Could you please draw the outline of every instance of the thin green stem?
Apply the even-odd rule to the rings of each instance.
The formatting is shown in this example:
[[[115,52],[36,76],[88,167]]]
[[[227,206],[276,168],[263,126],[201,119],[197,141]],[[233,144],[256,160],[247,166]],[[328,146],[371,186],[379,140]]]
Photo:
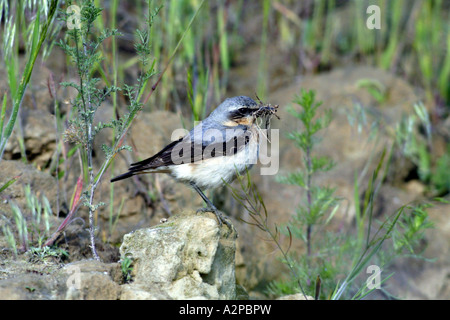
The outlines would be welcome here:
[[[307,166],[307,202],[309,219],[307,220],[311,220],[312,206],[312,196],[311,187],[312,173],[311,152],[311,148],[309,145],[306,150]],[[306,229],[306,238],[307,252],[307,256],[310,257],[312,248],[311,250],[312,244],[311,244],[312,222],[308,221]]]
[[[85,150],[87,159],[87,163],[89,184],[89,229],[92,254],[96,260],[100,260],[95,245],[95,229],[94,212],[95,212],[93,203],[94,199],[95,189],[97,185],[94,181],[94,176],[92,158],[92,150],[93,146],[92,141],[92,128],[93,112],[90,92],[88,88],[85,90],[84,78],[88,83],[90,69],[81,68],[83,62],[88,56],[86,44],[86,40],[81,32],[81,40],[83,47],[83,52],[81,53],[78,46],[79,39],[78,38],[78,30],[74,29],[74,38],[76,51],[77,67],[80,80],[80,92],[79,92],[84,112],[83,114],[86,133],[86,137]],[[83,57],[80,57],[82,53]]]

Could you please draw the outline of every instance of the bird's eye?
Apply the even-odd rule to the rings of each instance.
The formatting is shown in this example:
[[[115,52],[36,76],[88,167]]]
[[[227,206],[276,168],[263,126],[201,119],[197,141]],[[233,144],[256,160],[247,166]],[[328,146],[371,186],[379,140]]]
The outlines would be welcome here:
[[[251,108],[245,107],[243,107],[236,110],[231,113],[231,117],[235,119],[245,117],[253,113],[255,110]]]
[[[243,113],[249,114],[255,111],[254,110],[254,109],[246,107],[242,107],[244,108],[240,108],[239,111]]]

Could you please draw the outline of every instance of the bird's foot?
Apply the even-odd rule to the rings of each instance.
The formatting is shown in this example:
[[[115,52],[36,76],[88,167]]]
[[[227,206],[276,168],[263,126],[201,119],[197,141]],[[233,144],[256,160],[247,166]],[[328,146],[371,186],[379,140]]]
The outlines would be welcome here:
[[[230,230],[235,230],[231,223],[227,220],[217,208],[213,207],[205,207],[197,210],[197,214],[199,212],[211,212],[215,214],[217,218],[219,223],[219,227],[221,227],[224,222]]]

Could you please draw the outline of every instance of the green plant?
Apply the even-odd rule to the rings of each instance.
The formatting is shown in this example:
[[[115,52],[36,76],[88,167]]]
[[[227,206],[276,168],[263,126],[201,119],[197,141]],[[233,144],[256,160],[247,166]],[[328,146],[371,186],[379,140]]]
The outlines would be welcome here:
[[[380,226],[372,236],[371,231],[372,225],[375,221],[373,218],[373,206],[374,196],[378,193],[370,188],[369,199],[364,209],[368,216],[368,227],[366,231],[367,235],[363,242],[359,241],[359,245],[351,267],[344,280],[337,284],[335,289],[331,295],[331,299],[337,300],[343,297],[347,297],[351,299],[362,299],[375,290],[375,288],[369,286],[368,281],[360,281],[360,284],[354,285],[360,275],[361,276],[371,261],[376,266],[381,269],[388,269],[389,265],[396,259],[405,256],[417,258],[422,258],[420,254],[415,252],[419,242],[423,240],[423,234],[426,229],[433,227],[433,223],[429,219],[426,209],[432,206],[430,203],[423,203],[403,205],[392,215],[388,217],[382,222],[378,222]],[[380,279],[379,288],[389,296],[389,294],[381,286],[395,273],[391,273],[383,279]],[[377,177],[377,169],[370,184],[374,183]],[[354,289],[350,289],[353,284]]]
[[[145,105],[149,99],[158,86],[162,81],[166,81],[166,78],[163,77],[169,69],[173,60],[185,38],[187,36],[190,29],[197,16],[200,12],[200,11],[205,1],[206,0],[202,0],[202,2],[198,6],[194,14],[191,18],[186,28],[184,29],[182,34],[174,49],[170,53],[167,63],[162,72],[160,73],[158,78],[155,83],[151,86],[151,90],[143,101]],[[175,5],[171,6],[171,13],[175,15],[176,9],[176,5],[182,2],[174,2]],[[171,26],[169,26],[169,30],[171,30]],[[156,13],[160,10],[157,9]],[[170,40],[169,42],[169,48],[170,46]]]
[[[7,142],[11,135],[14,128],[26,89],[30,81],[31,76],[36,60],[47,37],[49,29],[53,23],[59,0],[54,0],[41,6],[39,1],[36,10],[36,15],[33,23],[30,23],[27,32],[30,37],[25,37],[26,49],[29,54],[26,60],[26,64],[19,82],[18,63],[18,37],[19,27],[24,25],[21,20],[24,19],[23,14],[23,1],[19,1],[16,7],[16,20],[9,13],[9,6],[7,1],[3,0],[0,3],[0,16],[6,16],[5,24],[6,28],[3,38],[3,58],[7,68],[8,78],[8,83],[11,94],[12,105],[10,117],[4,129],[5,107],[2,108],[2,112],[0,124],[0,161],[1,161]],[[46,18],[41,25],[41,14]],[[23,143],[21,143],[22,149],[22,154],[24,154]],[[47,47],[46,54],[49,52],[49,47]],[[6,93],[3,98],[6,99]],[[5,106],[5,99],[3,105]]]
[[[96,227],[94,223],[94,215],[96,211],[103,203],[94,204],[95,191],[105,172],[118,152],[124,149],[131,149],[127,146],[122,146],[123,140],[132,122],[142,107],[140,98],[149,78],[154,75],[153,64],[150,63],[148,56],[150,52],[150,30],[153,19],[157,12],[148,17],[146,28],[136,31],[138,41],[135,47],[141,63],[142,70],[136,84],[132,86],[124,84],[123,89],[114,85],[106,86],[100,86],[100,79],[95,77],[92,72],[94,68],[101,60],[100,49],[103,41],[120,33],[115,29],[104,29],[99,36],[94,36],[94,23],[101,13],[102,9],[95,7],[93,1],[84,0],[81,7],[80,27],[67,30],[67,39],[59,42],[59,45],[75,64],[80,83],[70,82],[63,82],[62,86],[75,88],[78,94],[72,103],[77,112],[76,117],[70,121],[70,126],[65,135],[65,139],[80,146],[83,169],[88,185],[83,195],[84,203],[89,209],[89,227],[92,253],[95,259],[99,259],[95,245],[95,237]],[[129,103],[127,112],[118,119],[114,119],[107,123],[94,124],[94,117],[97,110],[111,93],[123,91]],[[93,150],[93,142],[97,133],[106,128],[113,128],[115,135],[112,146],[101,145],[105,155],[105,159],[96,174],[94,170],[92,158]],[[63,20],[67,22],[72,17],[68,14],[63,12]]]
[[[365,55],[373,52],[375,45],[375,38],[376,34],[374,31],[366,27],[366,20],[363,15],[367,9],[368,5],[365,1],[354,1],[353,5],[355,26],[355,36],[354,34],[355,39],[354,41],[359,52]]]
[[[380,82],[376,80],[372,79],[361,79],[357,81],[356,85],[360,88],[365,88],[373,97],[377,102],[381,104],[385,102],[387,98],[387,91],[384,85]]]
[[[9,221],[4,217],[3,217],[6,221],[7,222],[3,225],[2,226],[2,231],[7,243],[11,249],[14,255],[16,258],[18,253],[16,240],[13,232],[9,224],[8,223]]]
[[[199,75],[195,88],[193,83],[192,74],[188,71],[187,78],[188,88],[187,93],[189,102],[191,109],[193,115],[194,121],[199,121],[204,118],[206,107],[206,102],[208,86],[209,73],[203,75]]]
[[[413,105],[415,113],[402,119],[397,125],[395,129],[395,137],[397,146],[405,157],[413,162],[417,167],[418,175],[421,181],[428,183],[431,181],[436,181],[436,172],[433,168],[433,161],[431,151],[432,130],[430,118],[428,112],[423,103],[417,103]],[[438,174],[441,174],[440,165],[442,165],[442,160],[445,164],[446,154],[438,161]],[[423,128],[425,133],[425,137],[421,136],[418,132],[419,127]],[[439,185],[438,188],[442,188],[443,185]]]
[[[244,207],[249,214],[250,220],[246,222],[266,232],[282,254],[281,261],[286,264],[291,273],[292,278],[272,282],[268,287],[268,293],[275,296],[300,292],[304,295],[322,299],[340,299],[345,298],[362,299],[374,290],[363,277],[365,268],[371,263],[383,268],[388,267],[393,260],[404,255],[420,257],[420,253],[415,253],[416,245],[423,237],[423,231],[432,226],[426,211],[430,204],[425,203],[403,205],[391,216],[382,221],[377,221],[374,217],[373,211],[378,192],[387,175],[390,157],[386,160],[386,151],[383,152],[369,182],[361,202],[359,183],[355,174],[354,191],[355,216],[356,222],[355,227],[349,226],[334,227],[335,215],[340,205],[340,199],[334,195],[334,188],[316,186],[315,179],[318,172],[326,172],[333,167],[333,162],[327,158],[314,156],[314,147],[319,141],[317,133],[327,127],[331,120],[331,112],[326,110],[322,116],[318,114],[321,103],[315,101],[314,91],[302,91],[301,95],[294,100],[302,109],[298,111],[291,108],[291,113],[302,122],[303,127],[301,131],[289,133],[289,137],[304,154],[304,167],[291,174],[278,178],[279,182],[300,187],[303,191],[303,199],[289,223],[283,226],[275,225],[271,227],[268,221],[269,216],[264,201],[247,173],[247,183],[238,175],[240,190],[231,187],[233,197]],[[290,251],[291,245],[296,239],[303,242],[306,251],[296,252]],[[287,250],[282,246],[280,237],[283,233],[288,236],[289,244]],[[380,280],[380,286],[390,278],[391,274]]]
[[[289,234],[290,243],[287,249],[284,248],[281,243],[280,238],[281,233],[279,227],[275,224],[271,226],[268,219],[269,217],[264,201],[255,184],[251,181],[251,177],[247,169],[245,177],[237,172],[237,178],[240,188],[235,188],[226,182],[226,185],[231,191],[233,197],[249,214],[250,220],[244,220],[244,222],[253,226],[268,234],[270,240],[276,244],[278,250],[281,252],[283,261],[288,267],[293,277],[292,281],[300,290],[307,300],[308,299],[302,285],[302,279],[295,266],[295,262],[289,254],[292,238],[289,227],[285,227]]]
[[[314,148],[320,140],[317,136],[318,132],[324,129],[329,125],[332,115],[330,110],[325,111],[320,117],[317,112],[322,102],[315,102],[315,92],[302,90],[301,94],[294,99],[294,103],[298,104],[302,110],[289,109],[290,113],[302,123],[304,129],[301,131],[291,132],[288,136],[303,153],[304,167],[283,177],[278,178],[278,182],[298,186],[304,190],[304,199],[297,209],[289,225],[289,229],[294,237],[304,242],[307,252],[296,262],[303,267],[298,268],[302,278],[306,285],[306,292],[311,295],[315,292],[315,278],[320,274],[321,284],[326,293],[329,288],[329,283],[336,269],[332,262],[328,260],[330,253],[341,249],[334,245],[330,247],[330,243],[339,243],[334,234],[325,232],[325,237],[318,237],[324,232],[324,228],[332,218],[339,207],[340,199],[334,195],[334,188],[316,186],[314,179],[319,172],[327,172],[333,168],[334,162],[325,157],[318,157],[314,155]],[[323,240],[327,241],[328,245],[324,244]],[[323,250],[324,246],[328,249]]]
[[[6,238],[9,245],[13,251],[15,256],[18,254],[17,245],[20,245],[20,251],[27,251],[34,247],[35,248],[42,248],[44,243],[49,236],[51,227],[50,218],[53,213],[49,202],[46,196],[42,195],[39,199],[31,189],[30,185],[25,185],[24,190],[27,207],[26,208],[22,208],[14,202],[11,203],[13,222],[10,221],[4,216],[5,223],[2,227],[2,231]]]
[[[14,177],[6,182],[1,186],[0,187],[0,194],[3,191],[19,179],[20,175],[15,177]]]
[[[267,79],[269,78],[268,71],[268,60],[267,56],[268,36],[268,29],[270,10],[270,0],[263,0],[263,20],[261,38],[261,45],[259,61],[258,70],[258,78],[257,89],[258,95],[262,97],[262,99],[266,99],[267,92],[268,88],[268,83]]]
[[[447,86],[450,75],[450,69],[449,62],[445,60],[448,55],[445,50],[448,45],[448,40],[447,38],[450,33],[450,29],[448,26],[448,17],[443,17],[443,0],[437,0],[435,1],[426,1],[422,3],[417,19],[416,26],[416,32],[413,44],[415,50],[418,56],[418,65],[422,75],[423,83],[426,89],[426,93],[429,101],[433,101],[433,94],[438,93],[444,98],[448,96]],[[443,30],[443,33],[437,32],[437,30]],[[437,90],[432,87],[437,86]]]
[[[384,38],[380,38],[381,42],[385,42],[385,48],[381,50],[378,54],[378,65],[385,69],[389,69],[393,67],[393,63],[396,61],[395,57],[399,48],[402,35],[402,17],[405,11],[405,2],[402,0],[394,2],[390,2],[382,1],[382,7],[384,10],[386,18],[385,19],[385,26],[390,25],[389,30],[384,30],[382,26]],[[384,44],[379,42],[378,46],[379,48]]]
[[[132,264],[132,259],[126,257],[121,260],[121,269],[124,282],[127,283],[131,281],[131,273],[133,269]]]
[[[297,171],[279,179],[280,182],[299,186],[305,190],[306,195],[305,204],[300,206],[297,211],[294,224],[306,226],[304,230],[299,229],[298,237],[304,240],[307,248],[307,256],[311,256],[313,244],[312,243],[313,227],[328,214],[327,213],[334,212],[338,207],[338,198],[333,196],[334,190],[330,188],[315,187],[313,180],[317,172],[328,172],[335,164],[329,159],[325,157],[317,157],[313,155],[313,151],[314,147],[319,141],[316,134],[321,130],[326,128],[329,124],[331,120],[331,110],[326,111],[323,116],[317,118],[317,110],[321,104],[321,102],[316,103],[314,90],[307,92],[303,90],[300,96],[296,97],[294,102],[301,106],[302,110],[298,111],[291,108],[290,113],[302,122],[305,131],[299,132],[293,132],[288,135],[289,139],[293,140],[296,146],[304,152],[305,168]]]
[[[68,257],[68,252],[63,249],[55,247],[51,247],[46,246],[42,247],[34,247],[29,250],[30,259],[29,260],[33,262],[44,262],[49,259],[53,259],[55,258],[59,261],[63,260],[63,259]]]
[[[436,189],[437,194],[440,195],[446,194],[450,192],[450,169],[449,171],[450,165],[450,145],[448,145],[446,151],[442,156],[437,159],[435,168],[431,174],[431,183]]]
[[[361,62],[400,74],[413,83],[417,83],[424,87],[428,103],[439,105],[443,101],[448,107],[450,94],[449,78],[450,70],[449,48],[450,44],[449,11],[443,0],[408,1],[368,0],[354,0],[336,5],[335,1],[301,1],[287,0],[282,3],[272,1],[272,5],[280,14],[277,24],[279,46],[289,53],[285,56],[295,56],[293,67],[314,72],[322,67],[331,67],[339,65],[349,57],[354,61]],[[366,23],[368,16],[367,9],[371,4],[380,7],[380,29],[368,29]]]

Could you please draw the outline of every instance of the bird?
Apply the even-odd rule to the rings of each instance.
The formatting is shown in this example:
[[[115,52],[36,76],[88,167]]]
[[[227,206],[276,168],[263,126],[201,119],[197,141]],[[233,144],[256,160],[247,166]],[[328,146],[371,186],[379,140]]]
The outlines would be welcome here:
[[[240,174],[250,169],[256,164],[259,152],[260,127],[258,123],[258,118],[266,118],[266,122],[277,110],[278,106],[264,105],[258,97],[259,103],[247,96],[237,96],[226,99],[203,120],[184,136],[170,143],[154,155],[144,160],[131,164],[127,172],[112,178],[111,182],[122,180],[138,174],[155,173],[167,173],[177,181],[191,186],[201,197],[206,204],[206,208],[202,208],[197,211],[212,212],[216,215],[220,227],[224,222],[231,230],[231,225],[201,190],[217,188],[231,182]]]

